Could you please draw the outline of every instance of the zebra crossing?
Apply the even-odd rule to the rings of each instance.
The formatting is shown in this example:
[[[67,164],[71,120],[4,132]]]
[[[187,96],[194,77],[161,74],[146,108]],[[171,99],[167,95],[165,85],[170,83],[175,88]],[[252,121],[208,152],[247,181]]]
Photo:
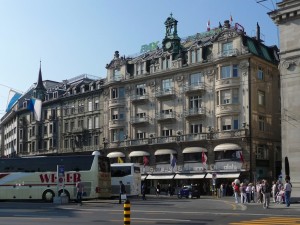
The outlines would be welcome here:
[[[300,225],[300,217],[264,217],[264,218],[249,220],[245,220],[237,222],[229,223],[229,225]]]

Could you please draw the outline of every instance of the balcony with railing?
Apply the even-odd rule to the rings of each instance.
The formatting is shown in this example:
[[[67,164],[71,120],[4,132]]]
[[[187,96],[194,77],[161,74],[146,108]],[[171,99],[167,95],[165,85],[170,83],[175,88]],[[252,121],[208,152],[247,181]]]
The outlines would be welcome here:
[[[109,107],[120,106],[122,106],[126,104],[126,99],[124,98],[117,98],[115,99],[110,99],[109,102]]]
[[[158,98],[170,97],[174,97],[175,96],[175,92],[174,88],[164,88],[166,89],[158,90],[156,91],[155,96]]]
[[[156,119],[159,121],[166,121],[170,120],[168,121],[175,120],[176,118],[176,113],[174,112],[170,112],[166,113],[157,113],[156,115]]]
[[[201,107],[199,108],[192,108],[185,111],[184,114],[185,117],[195,117],[204,116],[206,113],[205,107]]]
[[[147,116],[143,117],[132,117],[130,121],[131,124],[145,124],[149,123],[149,117]]]
[[[196,82],[185,86],[184,89],[185,93],[197,92],[205,90],[205,83],[203,82]]]
[[[109,123],[109,128],[111,128],[123,126],[125,125],[125,120],[123,119],[113,119],[115,120],[110,120]]]
[[[136,94],[131,96],[131,101],[134,103],[140,102],[144,102],[149,100],[149,98],[148,94],[138,95]]]

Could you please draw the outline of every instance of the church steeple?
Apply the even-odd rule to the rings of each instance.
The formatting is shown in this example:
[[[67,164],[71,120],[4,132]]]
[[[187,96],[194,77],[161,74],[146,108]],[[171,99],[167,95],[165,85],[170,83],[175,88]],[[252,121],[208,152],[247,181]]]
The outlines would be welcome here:
[[[45,86],[44,86],[42,78],[41,65],[41,60],[40,62],[40,66],[38,78],[37,84],[35,88],[33,93],[33,97],[40,99],[43,101],[45,96],[46,90]]]

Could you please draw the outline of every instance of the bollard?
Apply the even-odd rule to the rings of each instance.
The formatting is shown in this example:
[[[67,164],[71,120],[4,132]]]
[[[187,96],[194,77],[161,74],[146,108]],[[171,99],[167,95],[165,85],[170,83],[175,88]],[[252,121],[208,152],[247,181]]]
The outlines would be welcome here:
[[[128,200],[127,199],[124,203],[124,225],[130,225],[130,201]]]

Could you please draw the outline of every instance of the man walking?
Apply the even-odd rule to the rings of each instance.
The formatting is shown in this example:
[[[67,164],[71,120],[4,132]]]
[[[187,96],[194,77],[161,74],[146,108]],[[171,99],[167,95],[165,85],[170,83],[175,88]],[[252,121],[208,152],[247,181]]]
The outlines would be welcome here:
[[[77,192],[77,203],[80,205],[82,205],[82,198],[84,190],[84,186],[82,182],[80,181],[79,180],[76,184]]]
[[[122,201],[121,196],[124,194],[126,194],[125,186],[122,181],[119,181],[120,185],[120,190],[119,199],[119,203],[120,205]]]
[[[263,180],[262,190],[263,198],[263,208],[265,209],[269,208],[270,203],[271,187],[267,181],[268,180]]]
[[[292,188],[290,181],[287,179],[286,178],[286,182],[284,186],[285,198],[285,202],[287,207],[291,206],[290,205],[290,199]]]

